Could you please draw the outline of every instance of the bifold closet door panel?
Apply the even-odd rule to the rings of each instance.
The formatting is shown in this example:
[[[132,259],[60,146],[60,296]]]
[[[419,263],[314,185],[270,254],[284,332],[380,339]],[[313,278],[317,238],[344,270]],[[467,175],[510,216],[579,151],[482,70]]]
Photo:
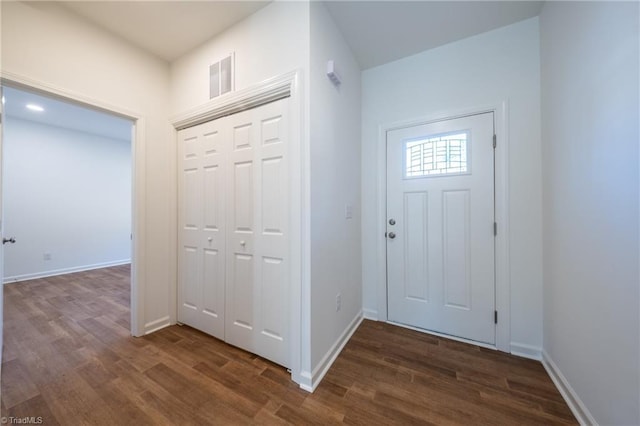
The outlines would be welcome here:
[[[178,237],[179,248],[178,265],[178,321],[191,326],[221,339],[225,339],[225,271],[226,267],[225,182],[229,132],[228,131],[228,119],[224,118],[183,130],[178,132],[178,153],[180,166],[178,187],[179,205],[178,220],[179,224]]]
[[[284,114],[287,100],[283,99],[230,117],[231,142],[227,216],[228,232],[226,338],[228,342],[285,366],[289,364],[289,254],[289,221],[290,199],[288,187],[289,166],[287,154],[289,141],[288,128]]]

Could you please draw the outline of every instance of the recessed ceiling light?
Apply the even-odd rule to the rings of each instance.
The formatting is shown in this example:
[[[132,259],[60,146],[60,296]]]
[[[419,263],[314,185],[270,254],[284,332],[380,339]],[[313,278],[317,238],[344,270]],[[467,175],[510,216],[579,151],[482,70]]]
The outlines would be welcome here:
[[[43,110],[45,109],[41,106],[34,104],[28,104],[27,103],[26,108],[32,111],[41,112],[45,111]]]

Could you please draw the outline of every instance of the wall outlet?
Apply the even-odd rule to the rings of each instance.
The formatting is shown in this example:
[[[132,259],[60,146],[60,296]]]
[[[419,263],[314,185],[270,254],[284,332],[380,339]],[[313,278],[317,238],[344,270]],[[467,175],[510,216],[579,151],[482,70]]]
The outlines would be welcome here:
[[[43,256],[43,260],[47,261],[51,260],[51,257],[52,259],[51,253],[44,253]]]
[[[341,309],[341,293],[338,293],[336,296],[336,312],[340,311]]]

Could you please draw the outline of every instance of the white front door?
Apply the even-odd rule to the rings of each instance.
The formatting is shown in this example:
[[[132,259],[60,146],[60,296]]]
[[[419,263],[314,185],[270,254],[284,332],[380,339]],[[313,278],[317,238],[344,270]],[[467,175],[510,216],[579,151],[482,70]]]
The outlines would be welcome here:
[[[289,303],[290,297],[289,214],[291,202],[288,187],[290,142],[285,112],[288,99],[283,99],[275,102],[183,130],[178,133],[179,155],[181,162],[179,185],[179,206],[178,321],[184,323],[284,366],[289,366]]]
[[[493,113],[485,113],[394,130],[387,133],[387,263],[388,317],[390,321],[489,344],[495,344],[494,183]]]

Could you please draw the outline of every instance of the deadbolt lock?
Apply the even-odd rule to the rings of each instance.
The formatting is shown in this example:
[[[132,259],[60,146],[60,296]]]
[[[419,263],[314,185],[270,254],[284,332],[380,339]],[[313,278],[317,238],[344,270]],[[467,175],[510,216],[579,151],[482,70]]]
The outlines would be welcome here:
[[[389,225],[395,225],[396,223],[395,219],[391,218],[393,219],[389,219]]]

